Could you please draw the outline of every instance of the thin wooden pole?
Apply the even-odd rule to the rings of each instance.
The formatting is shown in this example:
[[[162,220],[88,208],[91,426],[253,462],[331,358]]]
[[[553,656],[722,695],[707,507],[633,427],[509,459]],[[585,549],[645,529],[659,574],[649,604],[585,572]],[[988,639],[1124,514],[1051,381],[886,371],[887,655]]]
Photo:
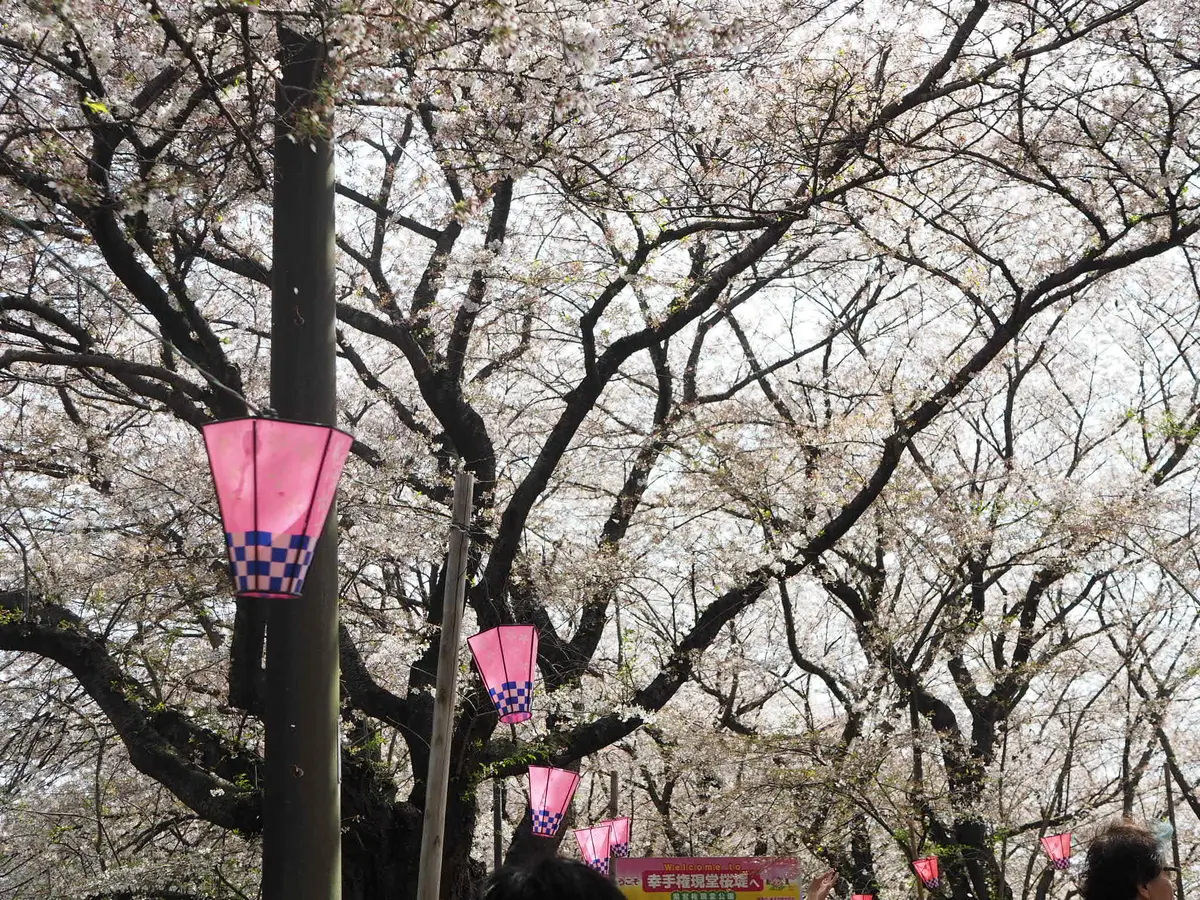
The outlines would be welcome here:
[[[1181,867],[1181,860],[1175,814],[1173,802],[1172,777],[1169,760],[1164,762],[1164,774],[1168,817],[1172,830],[1171,840],[1173,859],[1173,865],[1176,871],[1174,881],[1177,900],[1185,900]]]
[[[469,542],[467,529],[472,502],[474,478],[472,473],[462,469],[455,478],[451,529],[449,541],[431,742],[418,878],[417,900],[439,900],[450,761],[450,750],[455,704],[458,654],[466,584],[466,567]]]
[[[613,819],[618,818],[619,794],[619,773],[615,770],[610,773],[610,789],[608,811],[608,818]]]
[[[920,719],[916,691],[916,678],[915,674],[910,677],[909,708],[913,763],[912,781],[913,801],[915,807],[920,807],[923,796],[923,761],[920,740]],[[918,847],[916,832],[916,811],[910,820],[909,837],[910,855],[915,861]],[[925,890],[923,878],[918,873],[917,882],[917,900],[924,900]]]
[[[494,830],[493,843],[493,870],[498,870],[503,864],[503,843],[502,836],[504,793],[500,778],[493,778],[493,826]]]

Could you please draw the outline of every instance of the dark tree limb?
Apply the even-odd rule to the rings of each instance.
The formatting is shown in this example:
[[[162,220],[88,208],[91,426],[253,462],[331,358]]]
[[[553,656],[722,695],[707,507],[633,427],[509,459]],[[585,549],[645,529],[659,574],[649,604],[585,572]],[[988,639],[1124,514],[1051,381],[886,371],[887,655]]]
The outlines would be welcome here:
[[[111,656],[104,638],[84,627],[72,612],[18,592],[0,593],[0,650],[30,652],[54,661],[69,671],[103,712],[121,739],[135,769],[160,783],[204,820],[221,827],[253,833],[261,829],[259,791],[242,789],[238,784],[254,783],[260,760],[218,734],[196,725],[179,711],[155,703],[143,685],[126,674]]]

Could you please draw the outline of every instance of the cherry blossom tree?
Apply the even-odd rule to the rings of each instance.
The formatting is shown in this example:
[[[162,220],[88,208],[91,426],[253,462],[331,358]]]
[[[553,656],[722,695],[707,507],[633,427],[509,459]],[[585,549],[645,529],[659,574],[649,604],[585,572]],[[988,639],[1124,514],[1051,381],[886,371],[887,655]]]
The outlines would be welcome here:
[[[347,898],[411,897],[420,838],[450,474],[464,465],[477,475],[468,613],[480,628],[521,620],[539,626],[542,706],[527,732],[500,731],[479,686],[466,680],[456,724],[443,884],[452,898],[472,890],[480,783],[519,775],[531,759],[572,766],[626,758],[674,851],[795,840],[857,878],[932,843],[951,848],[954,897],[1001,895],[1010,878],[994,851],[995,828],[1030,832],[994,810],[992,780],[1026,702],[1045,708],[1084,653],[1145,662],[1122,683],[1137,725],[1124,730],[1135,768],[1146,731],[1165,749],[1170,721],[1152,710],[1182,685],[1158,648],[1106,624],[1118,591],[1133,591],[1131,621],[1162,628],[1153,610],[1192,583],[1187,503],[1197,408],[1185,303],[1161,299],[1186,281],[1197,229],[1194,25],[1180,0],[924,3],[879,9],[853,2],[600,2],[150,4],[0,2],[1,378],[3,383],[0,638],[5,698],[1,877],[17,897],[252,896],[256,888],[265,606],[231,598],[196,427],[266,405],[268,362],[270,146],[278,28],[301,28],[328,41],[333,61],[322,93],[338,129],[340,417],[357,436],[342,499],[343,860]],[[702,823],[762,773],[782,787],[796,751],[813,756],[802,815],[752,836]],[[680,742],[710,708],[723,741],[801,735],[737,775],[704,782]],[[910,749],[902,778],[866,794],[861,769],[897,708]],[[545,851],[523,821],[514,831],[510,857]],[[1125,343],[1117,376],[1100,351],[1114,333]],[[675,809],[668,793],[691,796],[704,812]]]
[[[741,633],[712,648],[710,668],[696,682],[719,702],[709,706],[711,721],[754,738],[741,753],[715,753],[726,765],[678,764],[682,752],[713,754],[675,730],[663,750],[640,756],[643,788],[671,847],[686,846],[685,819],[695,804],[675,802],[717,776],[725,805],[709,843],[748,846],[765,820],[778,847],[800,846],[836,865],[855,886],[902,890],[910,859],[937,852],[955,897],[1039,897],[1069,888],[1037,852],[1037,838],[1051,831],[1088,828],[1110,816],[1167,817],[1166,776],[1181,807],[1196,811],[1195,776],[1173,744],[1194,729],[1189,703],[1196,679],[1195,538],[1192,514],[1195,380],[1189,373],[1198,296],[1185,255],[1180,267],[1128,283],[1116,298],[1028,329],[1012,343],[1003,364],[975,379],[939,422],[909,445],[906,461],[876,502],[870,527],[860,526],[810,571],[774,586],[784,623],[761,622],[764,635],[785,633],[790,658],[745,649],[759,646]],[[1183,861],[1193,858],[1195,821],[1180,822]],[[777,505],[759,519],[768,536],[788,516]],[[770,695],[772,704],[763,715],[756,698]],[[778,698],[795,696],[790,717]],[[743,708],[747,718],[725,718]]]

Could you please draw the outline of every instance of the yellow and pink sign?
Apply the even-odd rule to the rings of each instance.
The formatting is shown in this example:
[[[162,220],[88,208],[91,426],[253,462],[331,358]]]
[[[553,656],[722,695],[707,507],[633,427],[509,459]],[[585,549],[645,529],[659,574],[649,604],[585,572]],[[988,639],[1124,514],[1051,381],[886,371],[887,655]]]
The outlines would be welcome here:
[[[800,900],[799,864],[796,858],[761,857],[745,858],[695,858],[667,857],[663,858],[619,858],[612,861],[615,867],[612,876],[627,900],[771,900],[775,899]]]

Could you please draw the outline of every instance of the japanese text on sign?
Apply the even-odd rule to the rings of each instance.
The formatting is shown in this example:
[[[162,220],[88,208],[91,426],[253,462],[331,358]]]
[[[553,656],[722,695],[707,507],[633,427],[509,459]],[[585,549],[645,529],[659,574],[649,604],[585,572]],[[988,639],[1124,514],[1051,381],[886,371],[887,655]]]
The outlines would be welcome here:
[[[777,900],[799,900],[798,866],[795,858],[632,858],[614,860],[616,868],[614,875],[618,885],[628,900]]]

